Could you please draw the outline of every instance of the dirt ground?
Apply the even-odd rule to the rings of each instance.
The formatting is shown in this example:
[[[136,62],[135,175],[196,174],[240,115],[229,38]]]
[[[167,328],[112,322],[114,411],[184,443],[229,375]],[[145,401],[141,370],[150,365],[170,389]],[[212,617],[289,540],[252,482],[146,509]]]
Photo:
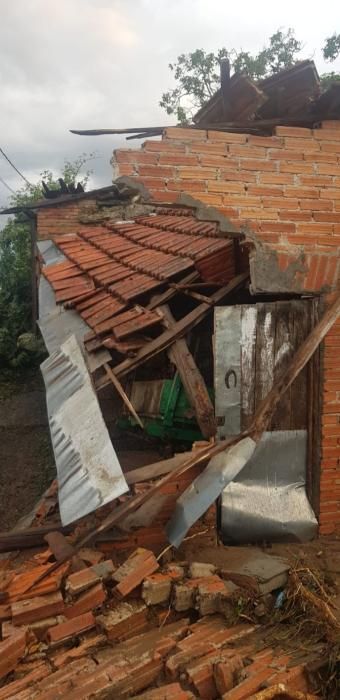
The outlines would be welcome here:
[[[12,529],[20,518],[28,514],[39,498],[55,477],[55,469],[47,420],[44,387],[39,370],[14,377],[0,377],[0,530]]]

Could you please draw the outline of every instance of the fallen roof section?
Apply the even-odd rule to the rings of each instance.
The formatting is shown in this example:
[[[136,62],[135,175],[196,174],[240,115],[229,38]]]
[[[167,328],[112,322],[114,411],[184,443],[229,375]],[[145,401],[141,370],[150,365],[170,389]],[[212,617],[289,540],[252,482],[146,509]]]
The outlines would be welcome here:
[[[52,442],[58,475],[60,513],[63,526],[71,523],[111,501],[126,492],[128,488],[102,416],[86,365],[76,338],[72,336],[42,364],[41,368],[46,387],[48,412]]]

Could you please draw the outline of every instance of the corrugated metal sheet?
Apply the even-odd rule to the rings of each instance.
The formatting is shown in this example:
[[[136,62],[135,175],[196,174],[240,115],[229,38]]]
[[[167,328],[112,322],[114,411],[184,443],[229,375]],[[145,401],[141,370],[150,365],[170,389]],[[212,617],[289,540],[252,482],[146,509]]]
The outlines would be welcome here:
[[[72,336],[40,366],[46,387],[48,414],[52,441],[58,475],[60,515],[63,525],[69,524],[111,501],[126,492],[128,488],[102,416],[85,362],[75,336]]]

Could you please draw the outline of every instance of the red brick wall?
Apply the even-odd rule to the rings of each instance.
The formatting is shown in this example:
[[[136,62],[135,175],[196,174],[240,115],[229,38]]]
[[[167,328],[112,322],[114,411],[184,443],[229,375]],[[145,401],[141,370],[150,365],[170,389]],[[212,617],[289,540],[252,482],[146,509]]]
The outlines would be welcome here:
[[[215,206],[231,219],[232,223],[240,227],[248,226],[261,248],[262,256],[253,256],[252,272],[256,281],[258,277],[257,260],[262,260],[267,251],[269,265],[277,264],[277,273],[287,273],[287,289],[321,292],[339,288],[340,204],[340,122],[324,122],[321,129],[314,130],[292,127],[277,127],[275,136],[265,137],[200,130],[167,128],[161,141],[146,141],[140,150],[116,150],[113,161],[120,175],[135,176],[150,190],[153,200],[175,202],[181,192],[187,193],[207,204]],[[327,336],[324,345],[321,476],[320,487],[320,533],[330,534],[340,527],[340,320]],[[268,289],[275,291],[275,274]]]
[[[322,129],[313,130],[293,127],[277,127],[275,136],[265,137],[209,131],[174,128],[167,128],[162,141],[146,141],[140,150],[117,150],[113,156],[120,175],[136,176],[150,191],[154,200],[175,202],[181,192],[185,192],[207,204],[215,206],[231,219],[235,225],[248,227],[262,243],[267,244],[276,251],[278,275],[293,266],[294,274],[290,281],[290,290],[320,291],[335,288],[339,275],[340,215],[340,122],[325,122]],[[254,279],[257,272],[255,259]]]
[[[38,239],[53,239],[54,236],[75,232],[80,225],[79,220],[80,214],[93,209],[95,206],[95,200],[87,199],[88,200],[71,203],[39,209],[37,213],[37,225]]]

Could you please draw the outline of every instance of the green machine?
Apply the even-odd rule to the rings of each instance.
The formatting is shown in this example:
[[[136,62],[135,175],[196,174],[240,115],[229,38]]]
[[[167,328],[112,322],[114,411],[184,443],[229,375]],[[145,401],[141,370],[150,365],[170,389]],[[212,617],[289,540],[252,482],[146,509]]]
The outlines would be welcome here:
[[[130,394],[130,400],[142,421],[147,434],[158,439],[192,443],[204,439],[197,424],[194,413],[188,401],[180,376],[177,372],[173,379],[145,381],[139,381],[133,382]],[[119,427],[123,428],[134,427],[139,425],[129,413],[118,420]],[[213,390],[208,391],[213,401]]]

